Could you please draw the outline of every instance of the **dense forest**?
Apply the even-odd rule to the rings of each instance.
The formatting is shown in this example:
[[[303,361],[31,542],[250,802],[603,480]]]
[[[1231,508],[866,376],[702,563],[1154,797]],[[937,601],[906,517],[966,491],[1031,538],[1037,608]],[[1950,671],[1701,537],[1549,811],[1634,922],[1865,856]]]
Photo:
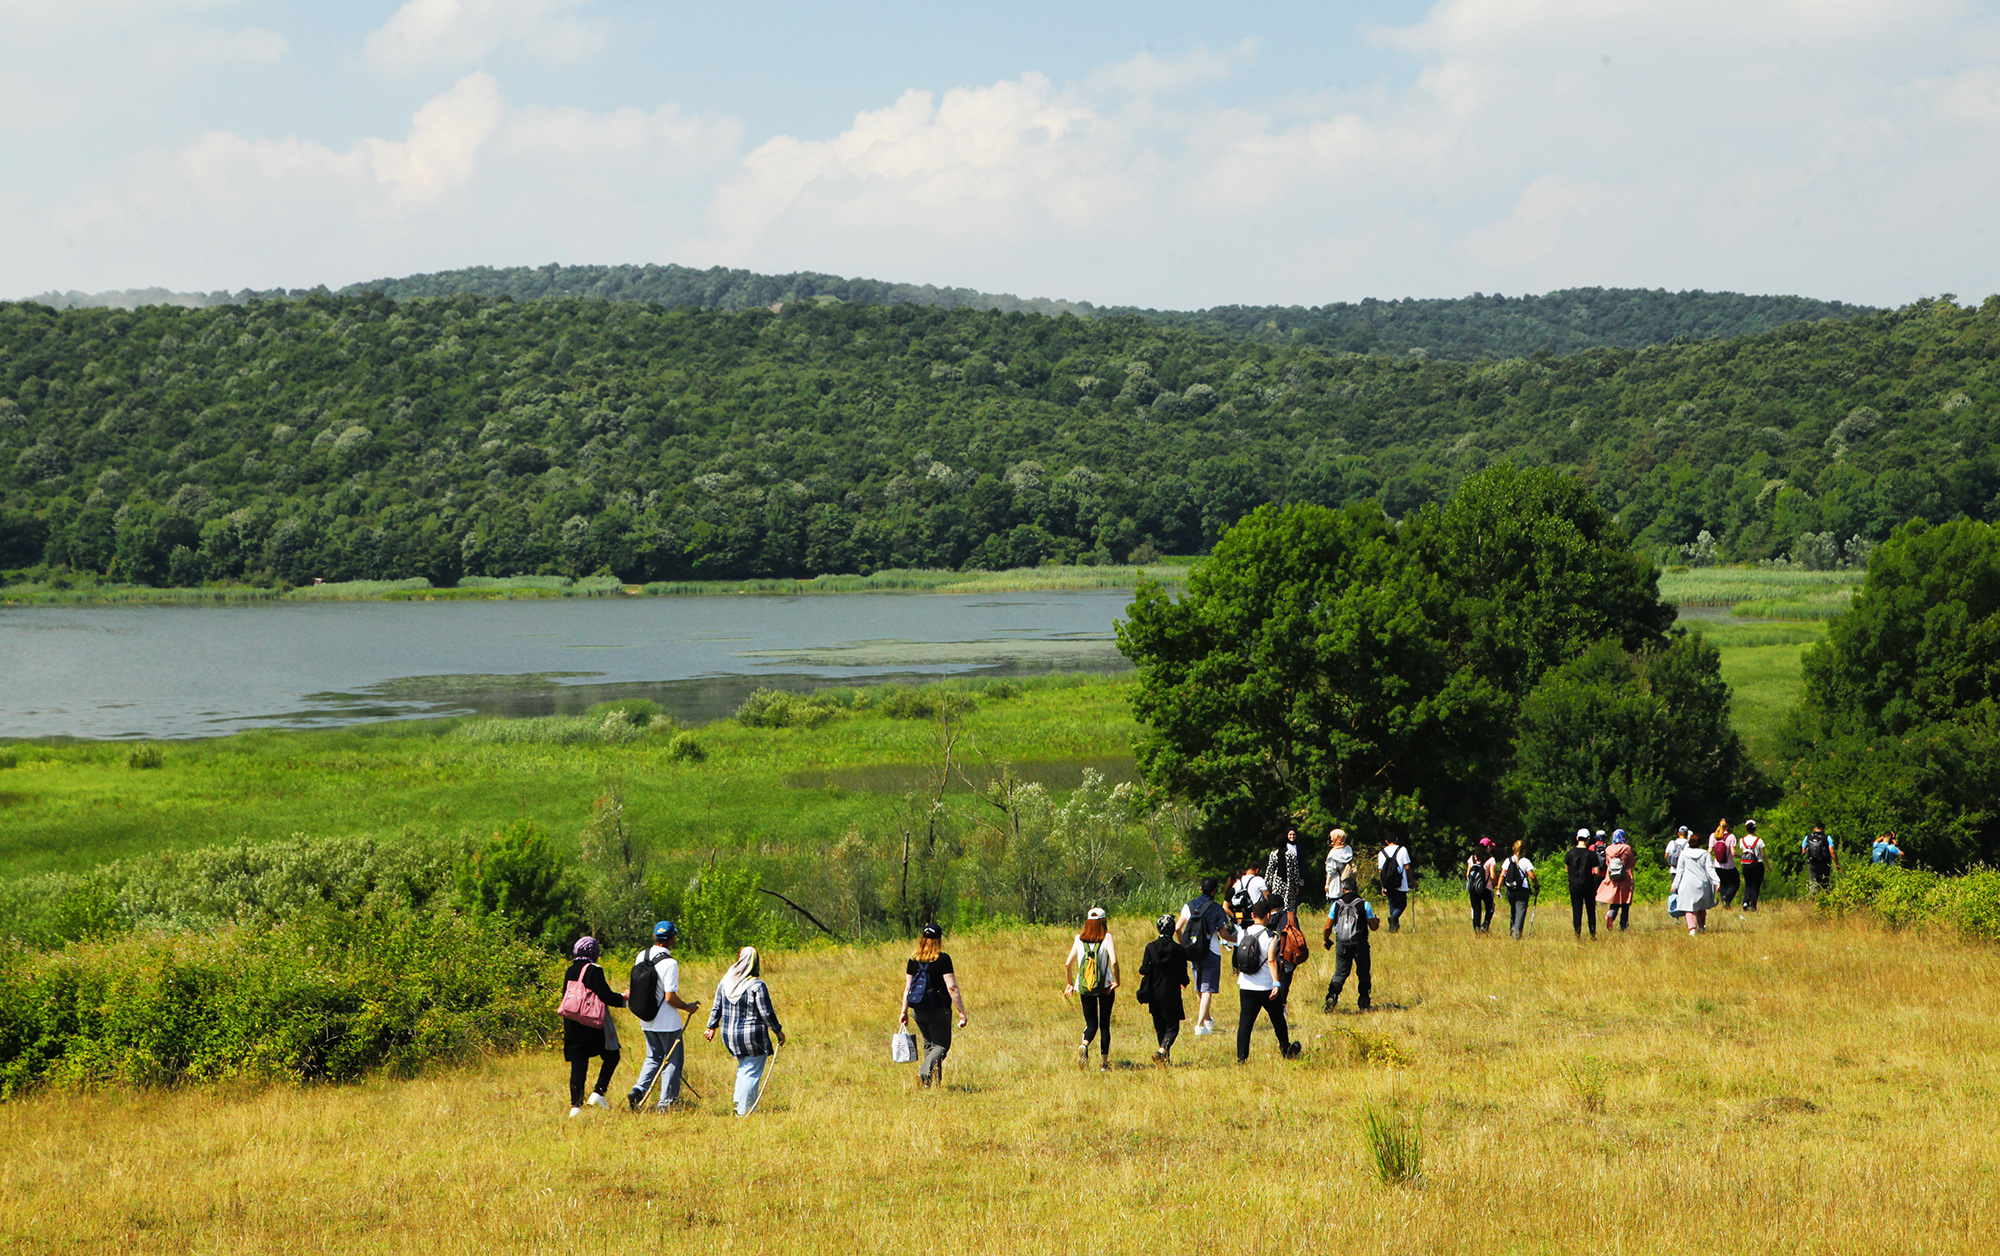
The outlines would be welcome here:
[[[1525,356],[1538,352],[1573,353],[1596,347],[1643,348],[1683,337],[1724,338],[1763,332],[1793,322],[1852,317],[1871,311],[1865,307],[1793,296],[1747,296],[1733,293],[1589,288],[1518,297],[1482,294],[1461,298],[1369,300],[1312,307],[1230,306],[1187,312],[1120,307],[801,272],[777,276],[722,268],[699,270],[675,265],[551,266],[478,267],[353,283],[333,296],[376,292],[399,302],[470,295],[528,300],[591,298],[704,309],[743,310],[804,301],[1109,317],[1134,316],[1164,325],[1248,338],[1262,343],[1312,345],[1353,352],[1409,352],[1454,359]],[[148,289],[95,294],[47,293],[37,300],[56,308],[173,304],[198,307],[325,294],[323,290],[183,294]]]
[[[1909,519],[2000,518],[2000,297],[1970,309],[1946,298],[1852,319],[1796,323],[1752,336],[1499,360],[1449,361],[1267,342],[1126,316],[1090,318],[831,302],[726,311],[577,298],[529,301],[467,295],[402,303],[371,292],[203,308],[71,309],[0,303],[0,569],[69,568],[153,583],[252,578],[289,580],[609,572],[629,580],[1132,560],[1208,549],[1226,526],[1264,502],[1376,500],[1396,517],[1447,495],[1467,475],[1499,461],[1572,470],[1654,556],[1686,548],[1691,561],[1795,557],[1822,566]]]

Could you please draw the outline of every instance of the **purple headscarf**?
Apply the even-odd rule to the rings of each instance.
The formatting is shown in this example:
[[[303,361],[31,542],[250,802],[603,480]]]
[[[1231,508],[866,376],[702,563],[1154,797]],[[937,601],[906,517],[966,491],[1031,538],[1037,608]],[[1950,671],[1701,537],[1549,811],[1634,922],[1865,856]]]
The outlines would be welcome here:
[[[584,936],[574,944],[572,953],[574,958],[585,959],[593,961],[598,959],[600,952],[599,944],[593,936]]]

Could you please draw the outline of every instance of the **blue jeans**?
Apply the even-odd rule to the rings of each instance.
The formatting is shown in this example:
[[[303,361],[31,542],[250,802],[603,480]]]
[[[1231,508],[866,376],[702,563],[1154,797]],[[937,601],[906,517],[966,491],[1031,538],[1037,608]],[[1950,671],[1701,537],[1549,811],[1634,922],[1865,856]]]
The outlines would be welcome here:
[[[761,1096],[762,1084],[771,1057],[767,1054],[737,1057],[737,1071],[734,1095],[734,1110],[738,1116],[747,1116],[753,1113]]]
[[[683,1035],[681,1031],[652,1031],[642,1031],[648,1052],[631,1090],[635,1102],[642,1101],[657,1075],[660,1081],[660,1092],[657,1107],[664,1111],[679,1099],[684,1058]]]

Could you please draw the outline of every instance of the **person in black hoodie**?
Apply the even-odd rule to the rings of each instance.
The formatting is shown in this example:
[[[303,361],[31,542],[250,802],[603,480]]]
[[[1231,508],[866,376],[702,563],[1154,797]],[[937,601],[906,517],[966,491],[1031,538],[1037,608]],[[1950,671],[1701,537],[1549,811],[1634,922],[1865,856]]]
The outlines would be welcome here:
[[[1158,1043],[1154,1063],[1160,1067],[1171,1066],[1170,1053],[1185,1015],[1181,991],[1189,984],[1189,952],[1174,937],[1177,919],[1174,915],[1162,915],[1155,921],[1159,936],[1143,951],[1138,998],[1149,1006]]]
[[[585,1086],[591,1057],[602,1057],[602,1063],[594,1090],[587,1096],[589,1105],[610,1110],[605,1096],[620,1058],[620,1048],[614,1020],[607,1012],[601,1028],[564,1018],[564,1059],[570,1063],[571,1117],[579,1116],[586,1101]],[[566,971],[565,984],[579,980],[609,1008],[626,1006],[626,993],[611,990],[598,961],[599,945],[593,937],[586,936],[578,940],[573,947],[573,961]]]

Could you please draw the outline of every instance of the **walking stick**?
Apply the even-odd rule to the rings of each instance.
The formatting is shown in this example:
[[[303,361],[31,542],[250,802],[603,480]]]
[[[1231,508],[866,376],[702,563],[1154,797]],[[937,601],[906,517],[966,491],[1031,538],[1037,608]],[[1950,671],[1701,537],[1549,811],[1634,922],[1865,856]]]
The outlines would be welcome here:
[[[760,1080],[756,1099],[751,1106],[752,1113],[762,1106],[769,1084],[777,1053],[775,1048]]]
[[[685,1060],[685,1039],[687,1027],[691,1022],[691,1014],[683,1013],[683,1024],[679,1039],[673,1049],[680,1054],[680,1073],[682,1086],[698,1099],[704,1098],[688,1081]],[[671,1052],[662,1067],[648,1084],[647,1090],[641,1093],[638,1103],[642,1107],[656,1085],[663,1085],[665,1065],[672,1063],[673,1056]]]

